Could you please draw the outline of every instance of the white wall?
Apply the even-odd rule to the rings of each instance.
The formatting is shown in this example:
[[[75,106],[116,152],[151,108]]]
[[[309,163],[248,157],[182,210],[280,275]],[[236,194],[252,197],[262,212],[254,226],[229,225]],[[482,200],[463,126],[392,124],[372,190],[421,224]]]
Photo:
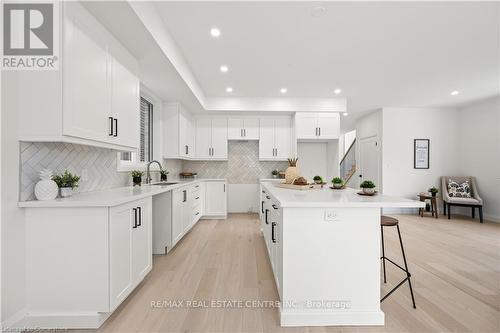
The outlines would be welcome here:
[[[2,76],[1,145],[1,162],[2,166],[1,173],[1,247],[1,266],[1,284],[2,322],[7,326],[11,326],[9,320],[16,320],[12,318],[25,307],[25,238],[24,211],[17,207],[19,186],[19,153],[18,130],[18,120],[15,102],[17,95],[18,84],[14,78],[15,72],[3,72]]]
[[[440,177],[444,175],[454,175],[459,171],[458,164],[458,136],[459,126],[457,110],[453,109],[396,108],[383,108],[383,137],[382,160],[383,188],[384,194],[400,196],[408,198],[416,198],[417,194],[426,190],[433,186],[440,188]],[[414,169],[414,139],[430,139],[430,169]]]
[[[499,96],[478,102],[460,109],[458,114],[459,118],[458,149],[459,172],[463,175],[471,175],[477,177],[478,186],[481,196],[484,201],[484,212],[485,218],[492,220],[500,221],[500,201],[499,197],[500,191],[500,98]]]
[[[303,142],[298,142],[297,147],[298,165],[301,175],[306,178],[309,182],[313,182],[313,177],[317,175],[321,176],[325,181],[329,181],[328,180],[327,160],[328,152],[327,148],[328,146],[326,142],[317,143]]]

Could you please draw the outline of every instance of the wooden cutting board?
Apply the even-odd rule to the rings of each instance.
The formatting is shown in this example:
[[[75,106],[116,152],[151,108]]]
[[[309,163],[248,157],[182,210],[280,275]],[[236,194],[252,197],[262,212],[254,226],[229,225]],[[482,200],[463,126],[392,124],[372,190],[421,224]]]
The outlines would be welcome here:
[[[310,190],[315,188],[315,186],[314,184],[302,185],[297,185],[281,183],[275,184],[276,187],[291,189],[296,190]]]

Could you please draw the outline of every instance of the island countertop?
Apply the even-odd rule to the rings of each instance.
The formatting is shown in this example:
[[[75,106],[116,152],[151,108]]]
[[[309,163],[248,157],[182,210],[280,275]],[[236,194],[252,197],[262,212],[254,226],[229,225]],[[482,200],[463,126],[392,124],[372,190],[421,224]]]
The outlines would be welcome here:
[[[310,208],[332,208],[336,207],[355,208],[369,207],[374,208],[420,208],[425,207],[425,203],[418,201],[404,198],[378,194],[371,196],[364,196],[357,194],[361,189],[346,188],[339,190],[330,189],[327,184],[321,189],[297,190],[278,187],[273,183],[264,181],[261,184],[276,200],[280,202],[281,207]]]

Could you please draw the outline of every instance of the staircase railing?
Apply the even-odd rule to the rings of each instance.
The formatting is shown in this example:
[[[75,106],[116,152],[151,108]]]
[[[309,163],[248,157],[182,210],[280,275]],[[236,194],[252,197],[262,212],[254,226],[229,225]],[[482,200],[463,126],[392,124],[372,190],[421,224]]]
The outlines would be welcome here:
[[[340,165],[340,175],[343,180],[346,185],[355,173],[356,171],[356,158],[355,147],[356,139],[354,139],[344,156],[341,160]]]

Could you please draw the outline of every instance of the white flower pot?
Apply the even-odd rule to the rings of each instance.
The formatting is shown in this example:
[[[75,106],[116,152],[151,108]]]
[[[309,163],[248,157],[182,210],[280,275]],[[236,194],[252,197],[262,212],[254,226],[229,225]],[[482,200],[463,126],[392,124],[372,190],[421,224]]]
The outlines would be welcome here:
[[[341,183],[333,183],[333,187],[336,189],[338,189],[342,188],[343,184]]]
[[[362,191],[366,194],[373,194],[375,192],[375,188],[363,188]]]
[[[61,187],[60,189],[60,193],[61,197],[65,198],[67,197],[71,197],[73,193],[73,188],[69,187]]]

